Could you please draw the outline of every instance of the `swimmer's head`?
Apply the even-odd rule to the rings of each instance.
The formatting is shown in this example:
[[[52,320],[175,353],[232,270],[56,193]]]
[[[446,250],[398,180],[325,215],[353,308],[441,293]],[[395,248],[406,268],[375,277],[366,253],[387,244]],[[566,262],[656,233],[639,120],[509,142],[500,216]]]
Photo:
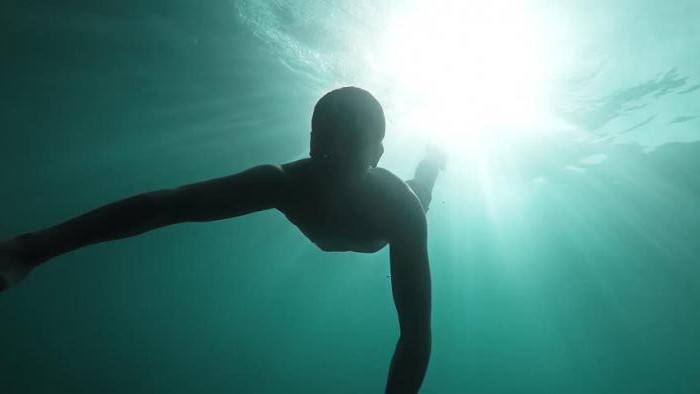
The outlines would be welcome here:
[[[315,159],[324,159],[342,165],[376,167],[383,153],[382,141],[385,133],[385,121],[383,109],[380,104],[368,91],[355,87],[345,87],[331,91],[326,94],[316,103],[312,118],[311,145],[310,156]]]

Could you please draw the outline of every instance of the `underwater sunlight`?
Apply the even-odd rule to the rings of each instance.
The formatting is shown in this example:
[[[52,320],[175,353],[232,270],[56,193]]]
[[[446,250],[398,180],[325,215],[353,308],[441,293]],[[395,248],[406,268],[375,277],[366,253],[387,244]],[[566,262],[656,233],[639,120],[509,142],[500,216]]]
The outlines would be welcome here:
[[[430,129],[428,140],[446,149],[479,153],[485,136],[501,138],[513,133],[531,132],[551,127],[553,121],[548,113],[548,83],[557,70],[555,53],[561,53],[541,17],[524,3],[497,1],[478,3],[445,0],[436,2],[418,2],[396,14],[387,25],[373,64],[374,69],[389,86],[392,96],[389,110],[399,114],[395,119],[401,119],[396,129],[404,132],[421,134]]]
[[[8,56],[1,61],[0,154],[0,287],[14,286],[0,294],[0,393],[380,393],[385,386],[402,327],[393,290],[423,284],[422,301],[410,314],[429,318],[431,352],[420,393],[640,393],[700,394],[700,241],[700,10],[699,0],[370,0],[70,1],[8,1],[0,13]],[[321,96],[346,85],[360,87],[380,101],[385,117],[384,151],[378,166],[409,182],[427,210],[425,231],[395,231],[422,236],[416,250],[424,263],[420,280],[395,287],[416,264],[392,264],[392,245],[373,253],[325,253],[315,241],[331,249],[353,236],[366,251],[399,215],[402,204],[386,203],[401,193],[416,208],[414,197],[373,182],[335,182],[318,179],[334,171],[303,171],[308,160],[288,166],[283,178],[274,166],[309,158],[312,113]],[[106,229],[46,232],[61,255],[29,273],[18,261],[34,249],[3,240],[50,226],[113,201],[141,207],[104,215],[118,223],[142,222],[127,240],[105,237]],[[144,193],[150,191],[202,190],[180,187],[210,179],[228,179],[233,187],[219,185],[205,198],[172,198],[173,193]],[[158,196],[171,208],[214,208],[210,214],[164,219]],[[213,214],[251,212],[252,207],[285,207],[223,220]],[[116,240],[65,252],[96,238]],[[135,231],[170,222],[180,223],[145,233]],[[446,169],[437,172],[444,159],[430,144],[446,150]],[[229,176],[252,168],[253,178]]]

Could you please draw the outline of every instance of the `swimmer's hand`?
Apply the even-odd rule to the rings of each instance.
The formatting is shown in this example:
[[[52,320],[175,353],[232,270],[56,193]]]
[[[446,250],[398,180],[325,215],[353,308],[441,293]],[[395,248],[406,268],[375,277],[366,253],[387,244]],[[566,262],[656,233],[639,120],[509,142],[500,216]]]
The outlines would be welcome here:
[[[446,170],[447,158],[446,152],[437,146],[429,143],[426,147],[426,155],[424,161],[439,170]]]
[[[416,169],[414,178],[411,182],[420,184],[430,192],[433,188],[435,182],[438,176],[440,171],[446,169],[447,156],[444,151],[434,145],[430,144],[426,146],[426,152],[425,156],[421,161]]]
[[[6,290],[22,281],[28,274],[31,269],[28,265],[23,263],[20,258],[19,247],[16,241],[0,241],[0,292]]]

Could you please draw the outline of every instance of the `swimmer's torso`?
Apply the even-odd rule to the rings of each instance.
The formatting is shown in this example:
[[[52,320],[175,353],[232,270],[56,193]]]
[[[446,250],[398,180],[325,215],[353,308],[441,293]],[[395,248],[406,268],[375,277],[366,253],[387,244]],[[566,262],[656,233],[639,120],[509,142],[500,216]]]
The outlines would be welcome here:
[[[279,209],[294,224],[313,242],[324,251],[350,251],[372,253],[387,245],[387,234],[381,200],[386,200],[386,193],[382,193],[382,179],[388,171],[384,170],[371,169],[362,178],[352,182],[345,182],[341,179],[335,179],[310,159],[304,159],[283,166],[287,180],[284,200]]]

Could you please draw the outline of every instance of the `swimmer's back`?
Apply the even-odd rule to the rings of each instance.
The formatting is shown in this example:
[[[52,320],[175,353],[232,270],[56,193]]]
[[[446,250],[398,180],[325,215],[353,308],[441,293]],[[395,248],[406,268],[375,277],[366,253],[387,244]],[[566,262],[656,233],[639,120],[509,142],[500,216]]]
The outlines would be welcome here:
[[[283,198],[278,209],[312,241],[324,250],[337,251],[373,252],[380,249],[387,244],[403,221],[402,216],[423,215],[419,201],[405,182],[389,171],[382,168],[370,168],[365,173],[345,177],[322,163],[313,159],[303,159],[282,165],[285,180],[284,185]]]

